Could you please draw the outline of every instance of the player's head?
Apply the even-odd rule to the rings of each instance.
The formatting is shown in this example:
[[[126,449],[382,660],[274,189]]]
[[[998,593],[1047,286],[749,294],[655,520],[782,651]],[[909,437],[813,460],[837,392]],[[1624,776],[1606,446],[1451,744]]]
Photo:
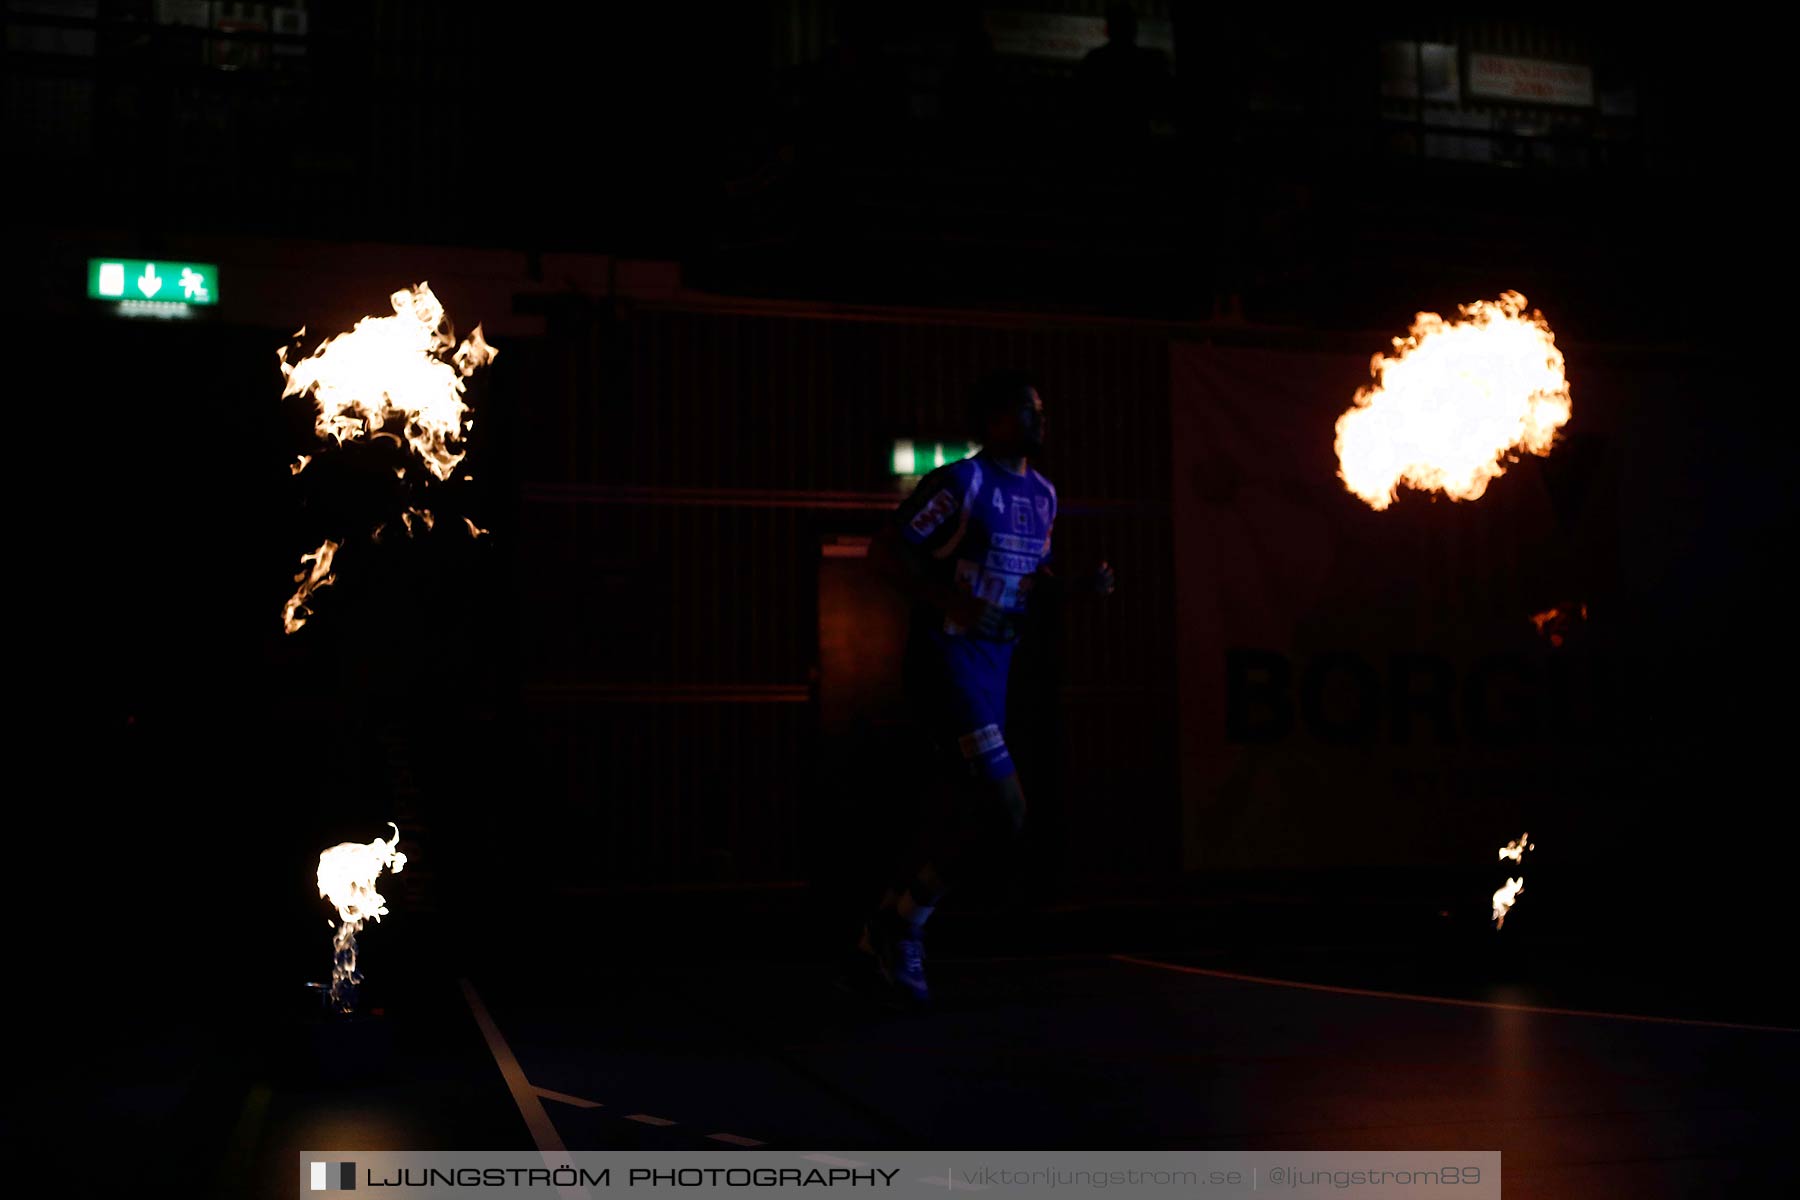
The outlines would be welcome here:
[[[1034,380],[1026,373],[1014,370],[992,372],[979,380],[971,391],[969,406],[969,433],[985,450],[1005,455],[1034,455],[1042,451],[1045,426],[1042,401]]]

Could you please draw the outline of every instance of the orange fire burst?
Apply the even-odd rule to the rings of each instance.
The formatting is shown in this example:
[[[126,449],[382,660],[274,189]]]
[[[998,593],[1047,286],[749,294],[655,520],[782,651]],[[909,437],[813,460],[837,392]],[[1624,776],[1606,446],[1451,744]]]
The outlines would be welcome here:
[[[303,626],[310,611],[304,604],[315,590],[333,583],[336,577],[330,572],[338,544],[327,539],[314,552],[300,556],[303,569],[295,578],[298,588],[284,607],[283,618],[285,631],[291,634]],[[309,571],[303,568],[309,561],[312,565]]]
[[[1586,622],[1588,615],[1587,604],[1583,603],[1578,606],[1568,607],[1558,606],[1532,615],[1530,619],[1539,636],[1545,636],[1553,647],[1562,647],[1566,641],[1565,635],[1576,622]]]
[[[277,352],[287,382],[282,396],[311,395],[317,407],[316,432],[339,443],[391,431],[386,426],[395,422],[406,442],[438,480],[447,479],[464,456],[460,446],[465,428],[464,379],[498,355],[485,341],[479,324],[459,346],[442,306],[426,282],[391,294],[392,316],[361,318],[349,333],[326,339],[310,356],[290,365],[287,346]]]
[[[278,349],[278,360],[286,383],[281,397],[309,396],[316,406],[315,432],[339,445],[349,441],[385,439],[413,451],[435,480],[447,480],[464,458],[463,435],[474,426],[464,402],[466,378],[499,354],[484,340],[480,324],[459,345],[442,306],[426,282],[390,295],[393,316],[361,318],[349,333],[325,339],[310,356],[290,363],[288,346]],[[313,591],[334,581],[329,568],[339,543],[328,541],[301,561],[314,566],[295,578],[300,586],[283,611],[284,629],[291,635],[305,624],[304,603]],[[411,506],[400,517],[410,537],[416,516],[428,530],[435,525],[431,510]],[[296,476],[306,469],[312,457],[301,454],[289,470]],[[385,523],[376,527],[371,538],[379,543]],[[406,480],[407,468],[394,467],[396,478]],[[484,532],[468,521],[472,537]]]
[[[1526,310],[1526,297],[1510,290],[1494,301],[1477,301],[1460,307],[1465,319],[1448,321],[1435,313],[1418,313],[1407,337],[1393,339],[1394,355],[1375,354],[1370,363],[1375,382],[1357,391],[1352,406],[1337,420],[1335,448],[1346,487],[1378,511],[1391,505],[1400,486],[1440,491],[1456,500],[1476,500],[1520,450],[1541,456],[1549,452],[1557,430],[1570,419],[1572,406],[1561,353],[1541,313]]]

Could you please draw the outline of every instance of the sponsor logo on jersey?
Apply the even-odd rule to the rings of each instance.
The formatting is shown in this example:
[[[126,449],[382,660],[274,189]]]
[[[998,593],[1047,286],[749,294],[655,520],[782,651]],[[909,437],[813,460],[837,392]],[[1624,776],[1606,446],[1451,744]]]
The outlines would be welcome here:
[[[1039,539],[1012,535],[1007,533],[997,532],[990,535],[990,544],[995,549],[1015,553],[1035,553],[1039,550],[1041,543]]]
[[[1025,576],[1033,573],[1036,569],[1037,563],[1034,557],[1029,555],[1010,554],[996,550],[991,550],[986,557],[986,567],[990,570],[1017,576]]]
[[[1015,502],[1012,508],[1014,531],[1028,533],[1032,531],[1033,526],[1030,505]]]
[[[958,737],[958,743],[964,757],[972,759],[989,753],[1003,746],[1003,737],[998,725],[991,723]]]
[[[919,536],[927,536],[939,526],[955,509],[955,501],[948,490],[941,490],[911,519],[910,526]]]

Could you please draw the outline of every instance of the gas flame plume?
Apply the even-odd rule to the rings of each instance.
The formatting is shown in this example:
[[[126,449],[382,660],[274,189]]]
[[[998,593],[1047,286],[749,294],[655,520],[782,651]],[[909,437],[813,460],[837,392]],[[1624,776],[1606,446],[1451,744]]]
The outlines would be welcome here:
[[[1493,917],[1497,930],[1503,927],[1505,918],[1515,902],[1516,898],[1523,890],[1523,877],[1508,879],[1505,885],[1493,894]]]
[[[1374,383],[1359,390],[1337,423],[1335,447],[1345,487],[1378,511],[1389,507],[1402,483],[1417,490],[1440,491],[1455,500],[1476,500],[1521,452],[1548,455],[1558,429],[1569,420],[1573,408],[1562,356],[1548,325],[1519,292],[1508,291],[1494,301],[1479,300],[1460,307],[1463,319],[1447,320],[1435,313],[1418,313],[1407,337],[1393,339],[1393,355],[1376,354],[1370,362]]]
[[[425,282],[391,293],[392,316],[365,316],[347,333],[324,339],[309,356],[290,362],[290,346],[278,349],[279,366],[286,381],[282,397],[306,396],[314,403],[316,435],[340,446],[347,442],[386,440],[413,453],[429,472],[423,483],[448,480],[465,457],[464,436],[474,425],[464,401],[466,379],[478,368],[493,361],[498,352],[485,341],[479,324],[459,345],[442,305]],[[314,566],[296,577],[299,588],[283,609],[284,630],[291,635],[306,624],[306,600],[316,589],[332,582],[331,561],[341,543],[329,540],[301,560]],[[416,517],[430,531],[436,521],[430,508],[408,506],[399,518],[411,537]],[[297,476],[308,467],[312,456],[300,455],[289,471]],[[386,522],[376,525],[371,539],[379,543]],[[399,466],[393,472],[404,484],[408,468]],[[468,520],[471,537],[484,532]],[[294,337],[305,337],[303,326]]]
[[[277,352],[286,383],[282,396],[310,395],[316,404],[315,432],[338,443],[374,435],[401,436],[438,480],[447,479],[466,454],[460,446],[465,423],[464,379],[498,355],[484,340],[479,324],[459,346],[439,300],[425,283],[391,293],[392,316],[361,318],[350,332],[324,340],[311,355],[290,365],[287,346]]]
[[[1510,841],[1498,851],[1498,857],[1500,861],[1510,860],[1516,862],[1522,861],[1522,856],[1526,850],[1535,848],[1529,841],[1529,833],[1524,833],[1518,840]]]
[[[1505,918],[1523,889],[1523,875],[1516,878],[1509,877],[1506,882],[1493,896],[1493,917],[1497,930],[1503,928]],[[1521,862],[1525,851],[1535,849],[1535,844],[1530,842],[1528,831],[1499,849],[1498,856],[1499,861]]]
[[[331,573],[333,560],[339,545],[327,538],[314,553],[301,555],[302,571],[294,577],[299,587],[285,605],[283,617],[285,631],[291,635],[305,624],[310,611],[305,605],[313,592],[334,582],[336,576]],[[305,569],[305,564],[312,563],[310,570]]]
[[[406,865],[407,856],[397,850],[399,830],[391,821],[392,839],[376,839],[366,844],[343,842],[320,853],[317,874],[318,893],[337,909],[338,919],[334,926],[332,979],[328,994],[330,1005],[342,1012],[352,1012],[362,976],[357,968],[356,936],[367,920],[379,921],[388,912],[385,900],[375,888],[376,878],[384,868],[397,875]]]

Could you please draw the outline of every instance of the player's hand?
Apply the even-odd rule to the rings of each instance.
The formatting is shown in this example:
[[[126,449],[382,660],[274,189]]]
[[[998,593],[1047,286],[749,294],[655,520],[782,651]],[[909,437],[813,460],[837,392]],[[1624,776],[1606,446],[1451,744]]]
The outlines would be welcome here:
[[[1115,573],[1109,563],[1102,561],[1091,577],[1089,584],[1092,594],[1103,597],[1112,594],[1115,589],[1116,581]]]

